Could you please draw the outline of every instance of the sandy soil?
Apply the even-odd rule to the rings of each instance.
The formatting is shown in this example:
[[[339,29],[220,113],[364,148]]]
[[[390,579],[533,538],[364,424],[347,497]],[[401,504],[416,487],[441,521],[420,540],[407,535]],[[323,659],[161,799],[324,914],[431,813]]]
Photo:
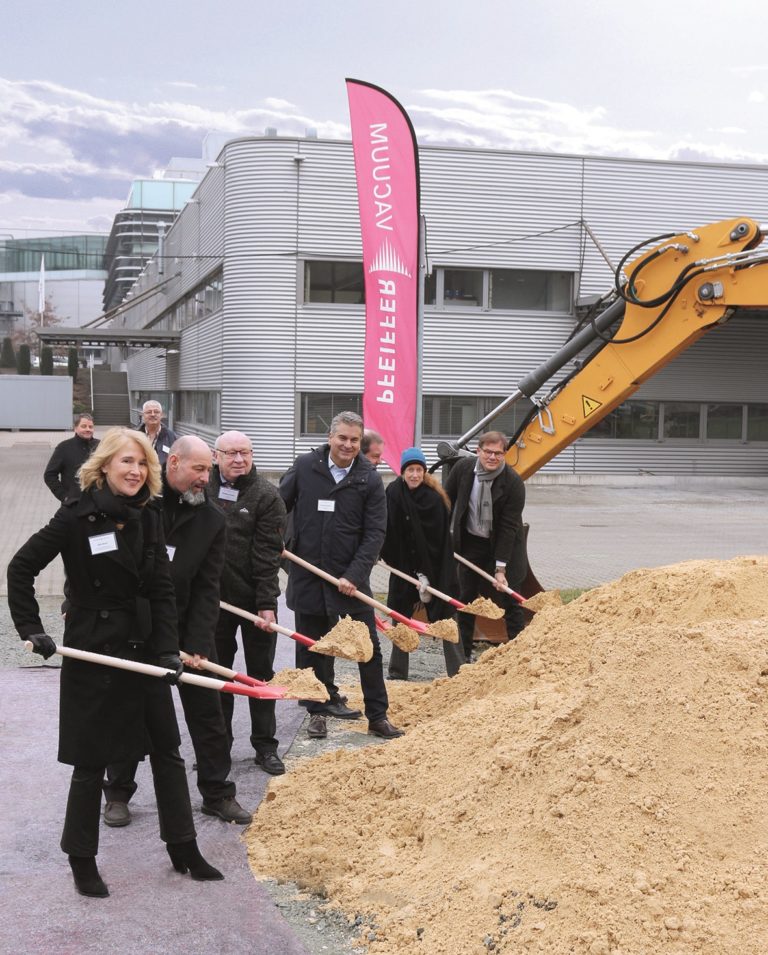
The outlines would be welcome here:
[[[763,955],[768,949],[766,804],[768,800],[768,557],[695,562],[630,573],[563,606],[543,606],[518,640],[490,651],[452,680],[390,686],[392,721],[408,730],[406,737],[381,746],[329,752],[274,780],[256,818],[248,853],[256,874],[295,882],[326,897],[361,928],[360,940],[372,955],[418,952],[427,955],[462,955],[487,952],[610,955]]]

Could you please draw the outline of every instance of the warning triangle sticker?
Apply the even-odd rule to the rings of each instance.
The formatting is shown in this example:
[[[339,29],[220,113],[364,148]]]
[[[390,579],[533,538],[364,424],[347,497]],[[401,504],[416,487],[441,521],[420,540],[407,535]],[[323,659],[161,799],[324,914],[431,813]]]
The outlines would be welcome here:
[[[582,394],[582,401],[583,413],[584,418],[588,417],[598,409],[603,403]]]

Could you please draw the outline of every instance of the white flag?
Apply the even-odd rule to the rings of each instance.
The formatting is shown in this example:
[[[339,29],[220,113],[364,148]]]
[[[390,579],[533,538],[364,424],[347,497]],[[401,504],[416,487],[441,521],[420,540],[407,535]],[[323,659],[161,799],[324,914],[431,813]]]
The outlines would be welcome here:
[[[45,314],[45,272],[44,253],[41,257],[38,296],[38,311],[41,316]]]

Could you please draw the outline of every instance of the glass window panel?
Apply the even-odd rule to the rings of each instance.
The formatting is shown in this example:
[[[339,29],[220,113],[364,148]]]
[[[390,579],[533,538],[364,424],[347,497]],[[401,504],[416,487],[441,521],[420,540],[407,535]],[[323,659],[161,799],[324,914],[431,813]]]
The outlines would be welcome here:
[[[707,404],[706,437],[710,439],[742,440],[743,408],[741,404],[719,404]]]
[[[483,302],[483,278],[484,274],[482,270],[472,270],[444,269],[444,304],[454,306],[481,306]]]
[[[540,270],[501,270],[495,269],[490,272],[491,290],[491,309],[553,311],[570,313],[572,309],[572,274],[567,272],[552,272]]]
[[[664,438],[681,439],[700,439],[700,404],[693,402],[664,402]]]
[[[361,414],[362,395],[354,393],[302,393],[300,402],[301,410],[300,433],[310,435],[327,435],[333,418],[342,411],[351,411]]]
[[[504,397],[474,396],[428,395],[423,397],[423,431],[426,437],[458,437],[468,431],[480,420],[502,401]],[[524,399],[509,408],[488,425],[488,430],[500,430],[511,438],[531,408],[531,403]]]
[[[424,301],[425,305],[434,305],[436,302],[436,291],[437,271],[433,269],[432,273],[425,276],[424,297]]]
[[[627,401],[599,421],[584,436],[591,438],[600,438],[638,440],[657,440],[659,436],[659,404],[654,402],[634,401]]]
[[[181,391],[179,395],[179,420],[189,424],[203,425],[214,428],[219,428],[220,393],[212,391]]]
[[[768,404],[753,404],[748,406],[747,433],[747,441],[768,441]]]
[[[312,261],[305,263],[305,301],[341,304],[363,304],[365,300],[364,293],[364,276],[362,262],[320,262]]]

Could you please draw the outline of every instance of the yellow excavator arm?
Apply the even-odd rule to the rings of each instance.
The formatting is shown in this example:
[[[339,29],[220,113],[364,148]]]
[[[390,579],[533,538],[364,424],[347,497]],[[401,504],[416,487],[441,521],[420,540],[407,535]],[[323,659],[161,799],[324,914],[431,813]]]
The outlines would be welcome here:
[[[758,222],[744,217],[713,223],[691,232],[658,237],[647,251],[623,265],[641,246],[627,254],[617,270],[616,300],[580,331],[550,359],[520,382],[517,391],[450,448],[454,453],[491,421],[496,415],[524,396],[532,399],[536,408],[510,446],[507,461],[525,480],[634,393],[639,386],[710,329],[728,320],[735,308],[768,308],[768,252],[760,247],[764,234]],[[577,369],[542,398],[536,394],[566,363],[577,358]],[[438,448],[441,457],[447,457],[445,446]],[[583,352],[591,346],[592,352],[584,359]]]

